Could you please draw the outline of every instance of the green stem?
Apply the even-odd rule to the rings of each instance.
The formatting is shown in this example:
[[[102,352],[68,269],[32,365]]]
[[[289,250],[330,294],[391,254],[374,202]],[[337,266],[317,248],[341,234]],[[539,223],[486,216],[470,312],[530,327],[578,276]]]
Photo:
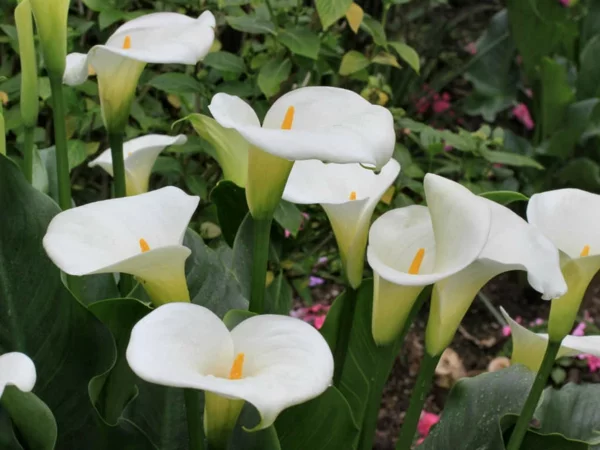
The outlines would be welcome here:
[[[425,352],[420,369],[416,384],[412,393],[409,407],[404,420],[396,446],[396,450],[410,450],[412,446],[419,419],[427,396],[430,390],[432,384],[436,366],[441,356],[431,356],[429,353]]]
[[[339,327],[337,335],[334,353],[334,374],[333,381],[335,386],[338,388],[342,378],[343,371],[347,356],[353,322],[356,308],[357,298],[357,291],[348,285],[345,295],[344,301],[340,315]]]
[[[430,296],[422,293],[411,310],[400,335],[395,342],[390,345],[380,348],[381,352],[387,354],[388,358],[382,371],[376,375],[374,384],[370,390],[363,421],[359,443],[357,450],[372,450],[373,446],[373,442],[378,422],[381,400],[388,376],[394,365],[397,356],[408,332],[415,318],[425,302]]]
[[[61,77],[57,77],[50,74],[50,82],[52,95],[54,131],[56,154],[59,206],[64,210],[71,208],[72,204],[67,142],[65,108],[62,81]]]
[[[126,196],[126,181],[123,148],[123,133],[109,133],[109,143],[111,148],[111,152],[113,168],[114,192],[114,196],[118,198]]]
[[[514,428],[507,446],[507,450],[519,450],[532,418],[539,400],[546,385],[559,350],[561,346],[561,342],[557,342],[549,341],[542,363],[517,422]]]
[[[252,312],[259,314],[264,313],[265,309],[264,299],[265,297],[266,279],[268,259],[270,236],[272,218],[266,219],[254,219],[254,224],[253,256],[251,276],[251,295],[249,309]]]
[[[271,0],[266,0],[266,4],[270,15],[271,20],[277,29],[278,25],[277,20],[275,15],[274,12],[273,8],[271,4]]]
[[[24,142],[23,146],[24,162],[23,169],[26,180],[31,184],[33,181],[33,175],[34,153],[34,141],[35,127],[26,127],[24,130]]]
[[[189,440],[189,450],[205,450],[204,440],[203,415],[201,406],[200,391],[189,389],[185,389],[184,394]]]

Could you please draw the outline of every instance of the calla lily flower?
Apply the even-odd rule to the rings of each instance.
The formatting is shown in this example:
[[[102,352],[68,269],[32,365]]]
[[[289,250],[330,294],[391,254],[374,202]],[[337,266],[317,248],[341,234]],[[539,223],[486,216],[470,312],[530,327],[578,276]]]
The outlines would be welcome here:
[[[168,386],[202,390],[206,392],[205,426],[209,442],[216,436],[220,436],[220,442],[215,442],[218,449],[226,439],[221,430],[211,429],[209,424],[220,422],[216,416],[218,408],[212,408],[212,403],[227,399],[247,401],[257,409],[261,419],[255,430],[267,428],[273,423],[280,412],[291,406],[305,402],[320,395],[330,385],[333,374],[333,357],[326,342],[316,329],[298,319],[277,315],[260,315],[246,319],[230,331],[214,313],[199,305],[184,303],[173,303],[156,309],[136,324],[132,331],[126,356],[131,369],[141,378],[152,383]],[[228,427],[232,429],[238,414],[229,413]],[[237,412],[242,410],[240,401]]]
[[[110,37],[105,45],[98,45],[92,48],[87,55],[78,53],[68,55],[66,69],[64,75],[64,83],[71,85],[81,84],[87,79],[90,67],[98,76],[99,91],[105,125],[110,132],[121,132],[127,121],[139,78],[147,63],[195,65],[208,54],[214,40],[215,18],[211,12],[206,11],[197,19],[174,13],[155,13],[139,17],[123,25]]]
[[[548,334],[537,334],[519,324],[511,318],[502,307],[501,312],[511,328],[511,334],[513,342],[512,363],[524,365],[533,371],[537,371],[540,367],[544,357],[549,338]],[[583,354],[588,354],[600,357],[600,336],[574,336],[568,335],[564,339],[556,358],[567,356],[575,356]]]
[[[135,275],[156,305],[174,301],[190,301],[184,269],[185,261],[192,251],[182,245],[186,229],[199,201],[199,197],[190,196],[176,187],[166,187],[158,190],[136,196],[102,201],[64,211],[53,218],[43,240],[45,250],[54,263],[63,271],[71,275],[79,276],[92,274],[120,272]]]
[[[36,370],[33,361],[25,354],[17,352],[11,352],[0,355],[0,396],[1,398],[7,385],[13,385],[23,392],[30,392],[34,387],[36,380]]]
[[[373,105],[356,93],[344,89],[327,87],[304,87],[291,92],[278,99],[268,111],[262,125],[253,109],[240,98],[221,93],[214,96],[209,107],[214,118],[222,127],[234,129],[249,143],[247,193],[249,207],[253,216],[260,219],[270,217],[278,204],[294,160],[317,160],[339,164],[359,163],[381,169],[390,159],[394,150],[395,138],[393,118],[388,110],[380,106]]]
[[[65,69],[65,61],[67,45],[67,25],[70,0],[29,0],[34,16],[46,67],[51,77],[57,77],[59,81]]]
[[[361,284],[364,265],[364,258],[370,222],[373,213],[378,202],[395,180],[400,172],[400,164],[392,158],[378,174],[357,164],[328,164],[315,160],[296,162],[290,174],[283,196],[285,200],[299,204],[321,204],[328,216],[337,240],[346,276],[351,286],[356,289]]]
[[[174,137],[162,135],[148,135],[125,142],[123,151],[125,167],[127,194],[129,196],[136,195],[147,192],[150,174],[158,156],[165,148],[174,145],[184,145],[187,141],[187,137],[183,135],[179,135]],[[103,152],[95,159],[88,164],[89,167],[99,166],[112,176],[113,174],[112,154],[110,149]]]
[[[568,286],[568,292],[562,297],[552,302],[548,329],[551,340],[558,342],[569,333],[572,328],[583,297],[590,282],[600,268],[600,204],[600,196],[576,189],[561,189],[532,196],[527,209],[528,221],[539,229],[561,252],[562,271]]]
[[[459,184],[433,174],[426,174],[424,185],[428,207],[414,205],[390,211],[378,218],[370,229],[367,259],[374,272],[374,301],[372,323],[374,340],[379,344],[389,344],[399,335],[418,296],[425,286],[433,284],[459,272],[469,266],[480,254],[487,242],[491,224],[491,211],[488,203]]]
[[[542,294],[542,298],[548,300],[558,298],[568,290],[560,269],[559,252],[549,239],[542,234],[539,229],[531,225],[509,209],[490,200],[480,199],[489,205],[492,213],[490,233],[485,246],[478,258],[463,270],[439,281],[434,285],[426,337],[426,349],[432,355],[440,355],[450,343],[464,316],[476,295],[489,280],[504,272],[515,270],[527,270],[529,284]]]

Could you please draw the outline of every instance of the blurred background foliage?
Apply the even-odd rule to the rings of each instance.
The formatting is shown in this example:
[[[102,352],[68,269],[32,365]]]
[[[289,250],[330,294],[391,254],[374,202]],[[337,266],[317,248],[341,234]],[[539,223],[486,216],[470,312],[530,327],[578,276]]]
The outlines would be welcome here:
[[[338,86],[356,91],[372,102],[391,108],[396,119],[398,140],[394,157],[403,165],[401,175],[379,205],[377,212],[422,201],[424,173],[434,172],[459,181],[475,192],[516,191],[524,194],[495,195],[495,199],[522,209],[519,201],[537,191],[569,186],[600,192],[600,158],[597,141],[600,130],[598,100],[600,85],[600,0],[367,0],[355,3],[349,0],[72,0],[69,21],[69,51],[87,52],[94,44],[103,43],[122,22],[150,12],[173,11],[195,16],[210,8],[217,18],[217,39],[211,53],[196,67],[150,65],[144,72],[126,133],[128,139],[149,133],[188,134],[188,144],[167,149],[154,165],[152,186],[175,185],[203,198],[194,226],[211,246],[218,247],[228,240],[213,203],[220,197],[214,189],[222,176],[211,143],[196,134],[188,121],[178,121],[194,112],[208,113],[207,106],[215,92],[224,92],[242,97],[261,114],[281,95],[297,87],[309,85]],[[333,236],[322,210],[317,205],[301,209],[283,202],[276,216],[278,232],[271,253],[271,292],[282,297],[281,305],[291,305],[293,291],[310,304],[314,279],[339,282],[340,266]],[[87,162],[106,147],[95,81],[93,77],[79,87],[65,87],[68,116],[69,158],[75,202],[81,204],[109,197],[110,181],[102,170],[87,168]],[[16,1],[6,0],[0,6],[0,99],[4,106],[9,155],[18,162],[23,139],[19,100],[20,79],[17,35],[12,15]],[[34,137],[38,149],[34,182],[41,189],[55,195],[49,82],[42,69],[39,84],[41,119]],[[245,206],[242,192],[239,209],[243,213]],[[226,184],[220,192],[236,188]]]

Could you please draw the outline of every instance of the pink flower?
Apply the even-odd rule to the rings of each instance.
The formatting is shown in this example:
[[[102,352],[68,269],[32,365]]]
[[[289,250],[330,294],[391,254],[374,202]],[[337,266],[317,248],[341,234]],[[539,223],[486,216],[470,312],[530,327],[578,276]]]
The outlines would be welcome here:
[[[600,358],[592,355],[585,355],[585,359],[587,360],[588,368],[589,368],[590,372],[597,372],[600,368]]]
[[[310,276],[309,279],[309,287],[313,287],[321,285],[325,283],[325,280],[319,277],[314,276]]]
[[[291,232],[289,230],[285,229],[284,232],[284,236],[286,239],[290,237],[291,236]]]
[[[328,258],[325,256],[323,256],[318,259],[317,264],[322,265],[327,263],[328,262]]]
[[[572,335],[577,336],[583,336],[585,335],[586,323],[584,322],[580,322],[576,327],[572,333]]]
[[[571,2],[570,0],[559,0],[559,2],[562,6],[567,7],[569,7]]]
[[[467,44],[464,49],[470,54],[472,55],[476,55],[477,53],[477,46],[475,42],[470,42],[472,43]]]
[[[438,414],[431,413],[424,411],[422,411],[417,427],[418,433],[423,439],[427,437],[432,427],[439,422],[440,418]]]
[[[512,115],[525,126],[526,129],[531,130],[533,129],[535,125],[532,119],[529,111],[527,106],[523,103],[520,103],[514,107],[512,111]]]
[[[415,106],[419,114],[423,114],[427,112],[431,106],[431,103],[429,99],[425,97],[422,97],[416,102]]]
[[[323,325],[325,321],[326,317],[325,315],[323,315],[316,317],[314,320],[314,327],[318,330],[320,330]]]
[[[434,113],[439,114],[443,113],[451,108],[451,103],[445,100],[439,99],[434,101],[433,105],[433,109]]]
[[[511,335],[511,329],[509,325],[506,325],[502,327],[502,335],[505,337],[507,337]]]

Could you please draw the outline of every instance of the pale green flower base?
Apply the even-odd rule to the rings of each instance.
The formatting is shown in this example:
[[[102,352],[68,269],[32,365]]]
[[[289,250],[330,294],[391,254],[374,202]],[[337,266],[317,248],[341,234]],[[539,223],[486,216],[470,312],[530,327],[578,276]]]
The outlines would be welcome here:
[[[205,401],[204,424],[205,434],[211,450],[222,450],[226,449],[229,438],[235,426],[240,413],[244,404],[244,400],[229,399],[210,392],[205,392]]]

